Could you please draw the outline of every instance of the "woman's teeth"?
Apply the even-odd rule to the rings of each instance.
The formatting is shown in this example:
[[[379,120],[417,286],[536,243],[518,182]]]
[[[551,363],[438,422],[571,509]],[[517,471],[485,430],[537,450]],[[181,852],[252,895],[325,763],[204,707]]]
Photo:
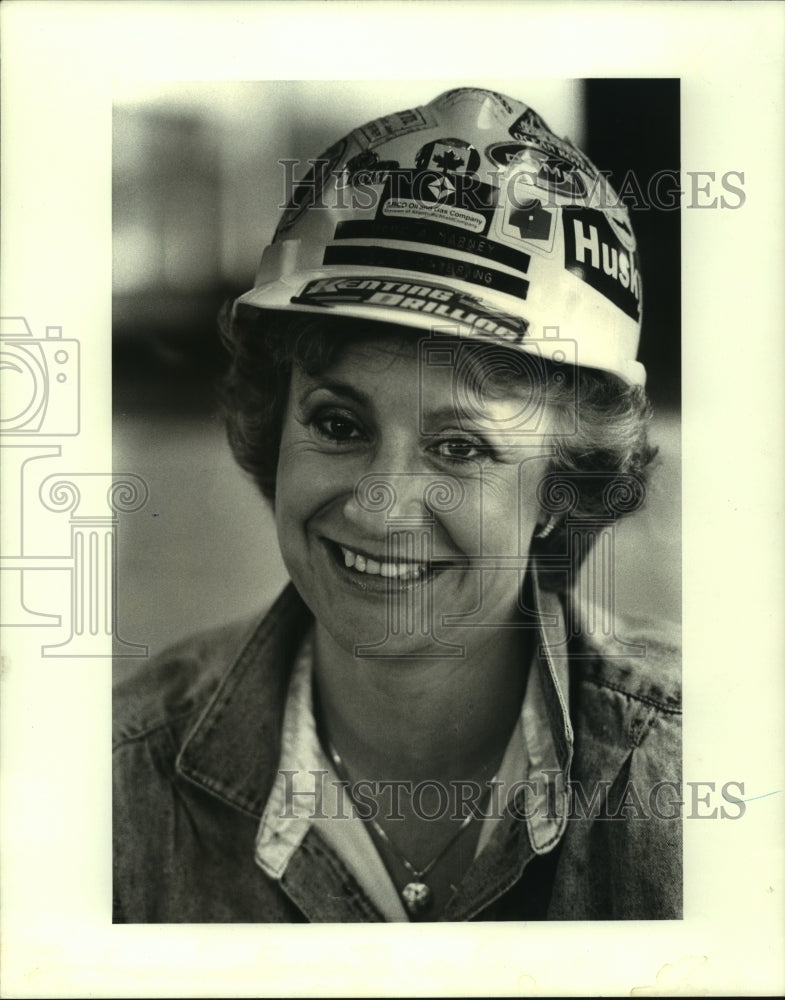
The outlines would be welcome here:
[[[402,579],[419,577],[424,574],[425,568],[424,564],[383,562],[368,558],[345,547],[340,545],[346,567],[367,575],[379,575],[385,577]]]

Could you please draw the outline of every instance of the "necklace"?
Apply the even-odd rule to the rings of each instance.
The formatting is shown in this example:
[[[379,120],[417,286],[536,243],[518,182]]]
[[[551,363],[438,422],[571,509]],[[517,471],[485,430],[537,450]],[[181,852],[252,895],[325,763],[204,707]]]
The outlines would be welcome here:
[[[418,869],[404,856],[378,822],[372,816],[368,820],[377,836],[387,845],[407,872],[411,875],[411,880],[405,884],[399,893],[408,913],[413,916],[427,912],[433,902],[433,891],[425,879],[475,817],[476,813],[471,810],[463,820],[457,831],[453,833],[436,855],[423,867]],[[328,743],[330,756],[340,778],[346,783],[349,796],[353,799],[350,782],[342,759],[333,746]]]

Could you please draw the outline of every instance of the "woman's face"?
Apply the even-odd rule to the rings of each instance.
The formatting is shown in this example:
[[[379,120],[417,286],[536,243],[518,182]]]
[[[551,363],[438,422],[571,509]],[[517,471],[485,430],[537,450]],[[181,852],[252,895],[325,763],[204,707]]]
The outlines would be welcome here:
[[[540,514],[535,490],[548,465],[547,415],[524,385],[509,384],[488,394],[489,381],[466,378],[450,363],[421,365],[417,341],[392,337],[363,340],[348,348],[324,373],[311,376],[295,366],[282,431],[275,506],[279,544],[290,576],[322,628],[347,652],[373,646],[379,655],[414,656],[445,652],[445,646],[484,640],[481,627],[513,621],[531,539]]]

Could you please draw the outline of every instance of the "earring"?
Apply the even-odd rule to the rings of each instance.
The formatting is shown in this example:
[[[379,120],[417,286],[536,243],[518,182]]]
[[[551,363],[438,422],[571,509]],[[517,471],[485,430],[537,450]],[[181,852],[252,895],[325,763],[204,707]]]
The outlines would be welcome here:
[[[558,522],[557,516],[553,515],[549,519],[546,525],[541,528],[534,536],[534,538],[539,540],[547,538],[555,528]]]

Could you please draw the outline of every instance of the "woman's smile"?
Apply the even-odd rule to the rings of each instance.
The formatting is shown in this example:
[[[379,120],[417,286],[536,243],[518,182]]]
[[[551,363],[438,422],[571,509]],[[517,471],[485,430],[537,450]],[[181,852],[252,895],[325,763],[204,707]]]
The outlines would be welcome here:
[[[380,596],[397,591],[402,591],[423,585],[431,580],[434,572],[429,561],[418,562],[397,560],[392,553],[383,556],[380,554],[375,557],[360,549],[339,544],[325,539],[324,546],[337,580],[371,596]]]
[[[340,547],[345,566],[352,569],[357,573],[369,576],[379,576],[396,580],[400,582],[421,579],[429,569],[428,564],[421,562],[404,561],[392,559],[382,556],[375,557],[349,547],[341,545]]]

